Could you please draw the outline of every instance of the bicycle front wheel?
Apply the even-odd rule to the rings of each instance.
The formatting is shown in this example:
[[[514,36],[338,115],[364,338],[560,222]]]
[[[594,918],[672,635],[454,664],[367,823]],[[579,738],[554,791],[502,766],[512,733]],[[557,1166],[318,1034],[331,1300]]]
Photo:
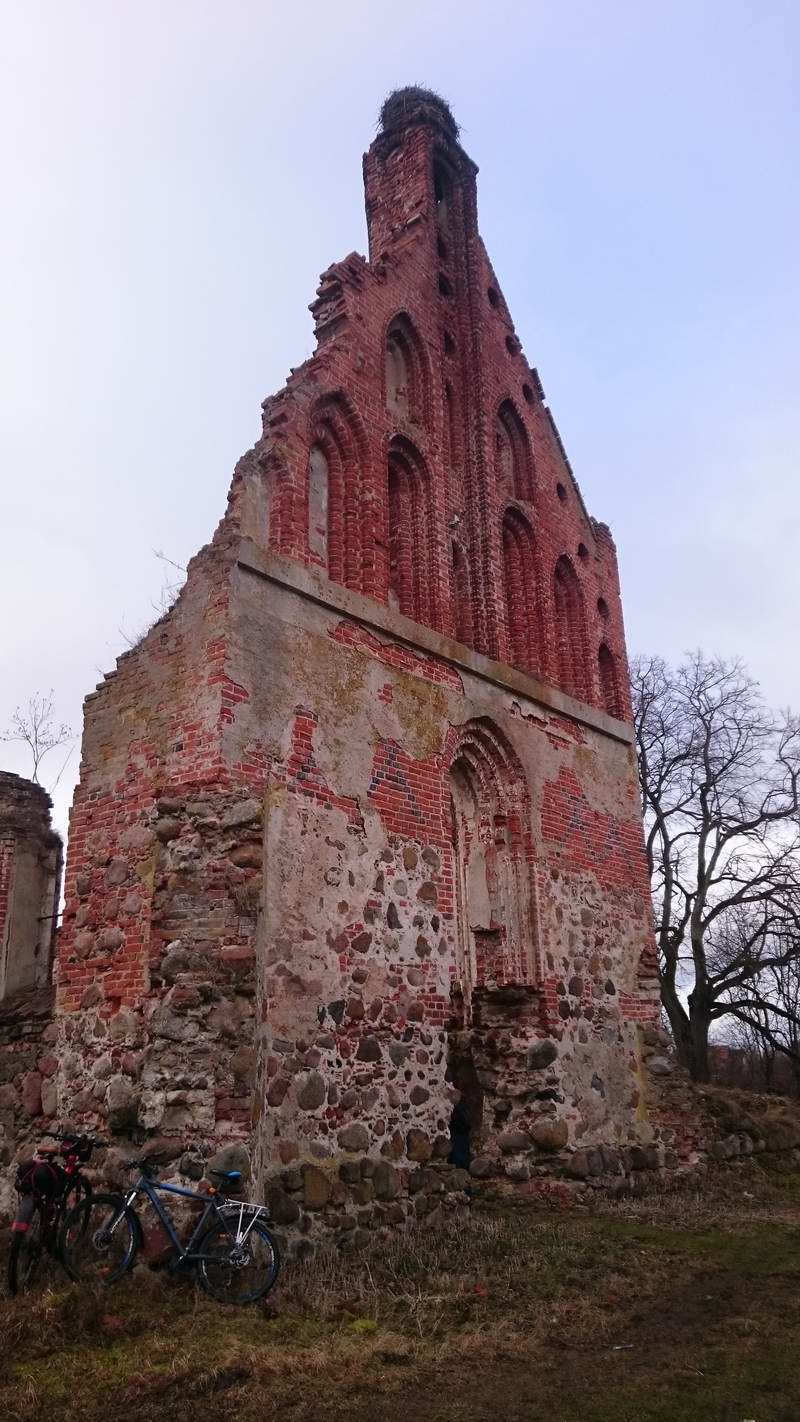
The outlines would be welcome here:
[[[126,1205],[122,1195],[93,1194],[73,1208],[66,1217],[60,1241],[61,1256],[66,1271],[73,1280],[108,1285],[113,1284],[134,1267],[140,1239],[140,1226],[135,1213]]]
[[[228,1226],[218,1219],[203,1236],[196,1247],[201,1256],[197,1263],[197,1270],[201,1286],[218,1302],[245,1305],[264,1297],[274,1285],[279,1273],[280,1259],[277,1241],[268,1229],[258,1221],[243,1229],[240,1236],[234,1221]]]

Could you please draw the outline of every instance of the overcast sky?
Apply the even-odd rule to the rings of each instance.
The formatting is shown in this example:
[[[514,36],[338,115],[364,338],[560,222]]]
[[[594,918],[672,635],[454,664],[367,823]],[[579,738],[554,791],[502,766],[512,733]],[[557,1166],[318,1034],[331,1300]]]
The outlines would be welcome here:
[[[687,646],[745,656],[772,703],[800,703],[796,626],[800,596],[798,479],[800,284],[798,280],[800,7],[795,0],[662,1],[404,0],[398,5],[261,0],[0,0],[0,154],[4,204],[0,232],[0,471],[2,478],[0,730],[30,693],[54,687],[59,714],[79,729],[82,698],[153,615],[164,575],[154,548],[183,564],[210,536],[224,509],[232,465],[259,434],[259,405],[313,349],[309,305],[321,270],[366,242],[360,163],[385,92],[404,83],[427,83],[449,98],[479,172],[480,225],[528,358],[537,368],[591,512],[610,523],[619,547],[629,647],[677,657]],[[57,791],[57,819],[63,827],[79,755],[76,750]],[[0,745],[0,766],[25,771],[25,758]]]

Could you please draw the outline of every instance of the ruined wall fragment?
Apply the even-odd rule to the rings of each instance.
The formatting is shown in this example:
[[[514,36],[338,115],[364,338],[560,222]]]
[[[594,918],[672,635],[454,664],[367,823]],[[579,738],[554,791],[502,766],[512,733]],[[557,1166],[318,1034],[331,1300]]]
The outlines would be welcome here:
[[[371,1232],[462,1208],[464,1180],[446,1166],[455,1085],[473,1112],[473,1174],[525,1189],[543,1179],[574,1180],[581,1152],[617,1151],[623,1176],[647,1126],[636,1024],[655,1020],[654,961],[615,549],[607,528],[589,518],[535,372],[526,359],[477,228],[476,171],[442,102],[409,90],[406,103],[391,106],[364,163],[370,259],[352,254],[323,274],[314,306],[316,351],[263,406],[262,436],[235,469],[226,515],[210,544],[193,560],[179,601],[87,701],[79,788],[73,808],[58,979],[58,1113],[77,1122],[108,1125],[124,1148],[156,1139],[175,1173],[194,1179],[220,1151],[247,1163],[285,1226],[310,1241],[323,1232],[354,1248]]]

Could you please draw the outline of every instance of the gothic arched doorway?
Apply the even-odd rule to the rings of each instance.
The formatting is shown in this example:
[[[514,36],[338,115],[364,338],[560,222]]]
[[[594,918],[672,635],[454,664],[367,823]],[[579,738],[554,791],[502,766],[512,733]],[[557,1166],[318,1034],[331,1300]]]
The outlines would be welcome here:
[[[451,750],[449,776],[458,942],[457,971],[469,1020],[473,992],[479,987],[490,988],[510,984],[531,985],[538,975],[538,935],[529,798],[524,773],[515,752],[496,725],[486,717],[461,726]]]

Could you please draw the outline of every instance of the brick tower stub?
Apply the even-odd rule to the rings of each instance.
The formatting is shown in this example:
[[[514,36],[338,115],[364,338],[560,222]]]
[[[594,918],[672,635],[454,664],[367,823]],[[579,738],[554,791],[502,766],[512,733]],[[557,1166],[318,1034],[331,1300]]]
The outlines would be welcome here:
[[[178,602],[87,700],[80,782],[71,814],[65,921],[59,956],[59,1018],[64,1041],[61,1110],[141,1139],[155,1134],[189,1173],[219,1147],[236,1146],[261,1177],[302,1166],[312,1218],[342,1228],[340,1162],[365,1153],[381,1164],[376,1223],[404,1216],[407,1172],[416,1162],[445,1157],[454,1077],[469,1102],[478,1170],[516,1181],[564,1170],[591,1146],[618,1147],[642,1134],[634,1024],[656,1017],[653,948],[616,559],[609,529],[588,517],[535,371],[527,360],[477,228],[476,175],[446,104],[416,88],[392,96],[364,163],[369,259],[354,253],[324,272],[313,306],[317,350],[263,406],[263,435],[236,467],[226,513],[211,543],[194,558]]]
[[[0,1002],[30,990],[49,987],[51,977],[61,873],[62,844],[51,823],[51,801],[46,791],[38,784],[10,772],[0,772]]]

